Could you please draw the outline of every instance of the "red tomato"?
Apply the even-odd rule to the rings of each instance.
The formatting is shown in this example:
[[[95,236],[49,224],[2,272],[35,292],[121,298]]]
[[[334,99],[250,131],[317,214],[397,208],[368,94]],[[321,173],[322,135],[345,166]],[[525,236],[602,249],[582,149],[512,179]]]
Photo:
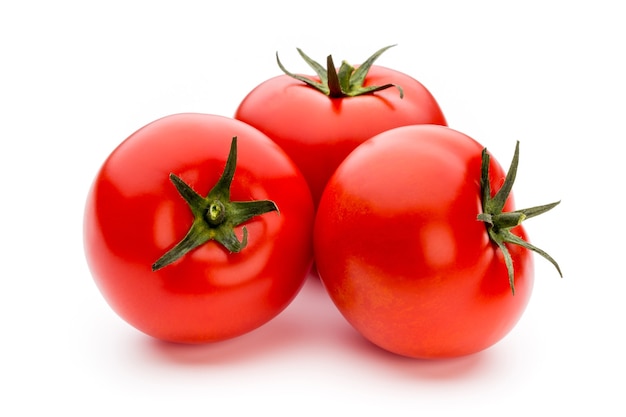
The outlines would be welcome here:
[[[377,134],[395,127],[423,123],[446,125],[446,120],[436,100],[422,84],[408,75],[392,69],[371,65],[388,47],[380,50],[356,69],[344,62],[337,72],[330,56],[326,70],[299,50],[304,59],[317,72],[317,76],[305,77],[289,73],[279,63],[285,74],[270,79],[260,84],[247,95],[236,110],[235,117],[259,129],[279,144],[299,166],[308,182],[315,202],[317,202],[328,179],[339,164],[357,145]],[[335,91],[328,86],[336,85]]]
[[[94,279],[103,296],[117,314],[140,331],[162,340],[189,343],[212,342],[234,337],[255,329],[271,319],[287,306],[301,288],[312,262],[312,228],[314,212],[313,202],[304,177],[287,155],[272,141],[256,129],[231,118],[199,114],[179,114],[162,118],[140,129],[119,145],[106,160],[97,175],[87,198],[84,222],[84,240],[86,257]],[[188,242],[195,239],[195,243],[167,262],[157,261],[180,241]],[[238,215],[254,200],[269,206],[250,218]],[[188,200],[203,205],[207,196],[227,203],[208,204],[205,208],[191,210]],[[207,225],[206,219],[222,210],[225,215],[213,225]],[[201,231],[190,238],[184,238],[189,230]]]
[[[491,238],[492,228],[476,218],[484,216],[481,181],[483,177],[481,145],[466,135],[446,127],[422,125],[396,128],[376,136],[358,147],[343,162],[329,181],[318,208],[314,231],[314,244],[316,264],[323,284],[336,306],[357,331],[373,343],[389,351],[410,357],[425,358],[454,357],[478,352],[496,343],[512,329],[525,309],[533,286],[533,257],[529,249],[540,251],[529,244],[516,242],[519,238],[527,240],[527,235],[519,223],[524,217],[513,211],[513,197],[507,194],[513,181],[505,181],[505,173],[494,159],[486,159],[485,168],[489,167],[486,193],[502,188],[505,194],[497,193],[500,206],[487,197],[490,220],[503,227],[495,238],[504,237],[504,250],[509,252],[514,270],[507,269],[503,250]],[[554,204],[520,211],[529,217],[553,208]],[[508,217],[516,217],[515,227],[511,227]]]

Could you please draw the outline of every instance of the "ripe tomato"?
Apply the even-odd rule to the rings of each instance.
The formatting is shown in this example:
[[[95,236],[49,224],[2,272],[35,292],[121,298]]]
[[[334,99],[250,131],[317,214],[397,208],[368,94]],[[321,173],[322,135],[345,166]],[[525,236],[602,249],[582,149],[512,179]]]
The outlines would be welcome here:
[[[272,141],[259,131],[235,119],[205,114],[176,114],[157,120],[138,130],[119,145],[106,160],[97,175],[87,198],[84,221],[84,242],[86,257],[94,279],[103,296],[117,314],[140,331],[162,340],[187,343],[212,342],[234,337],[255,329],[275,316],[289,304],[301,287],[312,263],[312,230],[314,211],[313,202],[305,180],[291,159]]]
[[[317,76],[306,77],[289,73],[278,60],[278,64],[285,74],[270,79],[260,84],[247,95],[236,110],[235,117],[259,129],[280,145],[300,168],[308,182],[315,202],[317,202],[328,179],[342,160],[359,144],[377,134],[395,127],[423,123],[446,125],[446,120],[435,98],[422,84],[407,74],[392,69],[371,65],[389,46],[378,51],[356,69],[345,62],[336,70],[331,56],[327,57],[327,70],[299,50],[300,54],[315,71]]]
[[[395,128],[376,136],[358,147],[346,158],[329,181],[318,207],[314,231],[315,261],[323,284],[335,304],[352,326],[373,343],[389,351],[410,357],[425,358],[454,357],[478,352],[497,342],[513,328],[525,309],[533,286],[533,249],[558,266],[551,257],[527,242],[526,231],[518,224],[526,217],[531,217],[554,207],[557,203],[513,212],[513,197],[509,194],[517,165],[517,153],[507,177],[498,163],[489,157],[478,142],[459,132],[444,126],[422,125]],[[492,196],[491,189],[503,191]]]

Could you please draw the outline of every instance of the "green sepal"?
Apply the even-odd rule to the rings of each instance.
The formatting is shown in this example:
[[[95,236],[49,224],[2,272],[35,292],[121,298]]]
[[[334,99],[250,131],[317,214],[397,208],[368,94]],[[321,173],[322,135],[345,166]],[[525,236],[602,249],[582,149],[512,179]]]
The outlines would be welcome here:
[[[240,242],[236,235],[233,228],[256,216],[273,211],[278,211],[276,204],[269,200],[263,200],[240,202],[230,202],[230,188],[235,172],[237,156],[237,137],[233,137],[228,158],[223,172],[218,181],[205,198],[201,196],[179,177],[172,173],[168,177],[189,207],[194,217],[192,224],[185,237],[155,262],[152,266],[152,270],[156,271],[172,263],[194,249],[212,240],[221,244],[232,253],[240,252],[247,245],[248,233],[244,225],[243,230],[243,236]]]
[[[344,60],[337,71],[331,55],[327,57],[326,68],[306,55],[301,49],[297,48],[298,53],[313,70],[320,80],[319,82],[304,76],[296,74],[290,72],[284,67],[276,52],[276,58],[279,68],[287,75],[306,84],[311,87],[332,98],[352,97],[362,95],[369,94],[389,88],[394,87],[398,89],[401,99],[404,95],[403,89],[400,86],[390,83],[380,86],[364,86],[365,79],[370,69],[379,56],[387,50],[396,45],[390,45],[377,51],[364,62],[356,68],[345,61]]]
[[[492,198],[489,179],[490,157],[485,147],[482,152],[481,173],[482,207],[483,211],[476,218],[485,223],[490,238],[498,247],[502,251],[507,269],[509,282],[513,294],[515,293],[514,276],[514,265],[506,243],[519,245],[540,255],[553,264],[561,277],[563,276],[558,263],[547,253],[509,231],[519,225],[525,220],[546,212],[558,205],[560,201],[544,205],[507,212],[503,212],[504,206],[513,186],[517,172],[519,160],[519,141],[517,141],[514,156],[502,186]]]

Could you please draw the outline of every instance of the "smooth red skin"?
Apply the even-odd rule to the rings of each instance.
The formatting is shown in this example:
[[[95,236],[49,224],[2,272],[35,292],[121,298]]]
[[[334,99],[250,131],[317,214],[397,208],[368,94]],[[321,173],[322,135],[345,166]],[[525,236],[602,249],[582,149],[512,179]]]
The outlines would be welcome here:
[[[359,147],[343,162],[329,182],[318,207],[314,232],[314,244],[316,264],[323,283],[334,303],[354,328],[373,343],[391,352],[415,358],[440,358],[461,356],[478,352],[496,343],[513,328],[525,309],[531,294],[534,276],[531,252],[516,245],[508,245],[515,268],[515,296],[511,291],[502,254],[490,240],[484,223],[475,219],[481,211],[480,171],[482,146],[467,136],[446,127],[434,126],[412,126],[394,129],[377,136]],[[506,174],[495,160],[491,158],[491,190],[500,188]],[[513,232],[526,239],[526,233],[519,225]],[[505,210],[513,210],[513,202],[510,196]]]
[[[257,130],[239,121],[225,117],[199,114],[178,114],[159,119],[137,131],[112,152],[97,175],[87,199],[84,223],[84,243],[87,260],[97,286],[115,312],[133,326],[151,336],[167,341],[187,343],[215,342],[244,334],[267,322],[287,306],[301,288],[312,262],[312,245],[313,203],[305,180],[295,165],[277,145]],[[168,178],[172,171],[204,197],[217,181],[223,171],[233,135],[239,137],[237,166],[231,188],[231,201],[270,199],[278,206],[280,213],[272,212],[258,216],[245,223],[248,231],[248,245],[241,252],[232,254],[212,240],[160,270],[152,273],[151,265],[186,234],[192,222],[191,212]],[[241,241],[243,224],[235,229]]]
[[[299,166],[308,182],[315,202],[317,203],[329,178],[340,163],[356,146],[375,135],[395,127],[416,124],[446,124],[445,118],[433,95],[419,82],[406,74],[380,66],[371,66],[365,81],[364,86],[392,83],[401,86],[404,91],[404,98],[400,98],[399,89],[391,88],[371,94],[354,97],[332,99],[322,93],[287,75],[274,77],[257,86],[243,100],[236,111],[235,117],[259,129],[279,144]]]

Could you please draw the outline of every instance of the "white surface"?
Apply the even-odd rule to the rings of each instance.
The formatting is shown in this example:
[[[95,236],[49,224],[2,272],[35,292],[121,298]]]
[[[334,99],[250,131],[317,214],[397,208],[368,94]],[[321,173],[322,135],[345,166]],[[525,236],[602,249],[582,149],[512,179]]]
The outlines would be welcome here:
[[[0,8],[0,172],[3,178],[0,231],[4,244],[0,309],[2,336],[0,414],[16,416],[74,412],[84,415],[251,415],[263,410],[278,415],[486,415],[490,416],[551,414],[624,415],[623,380],[626,370],[624,332],[626,281],[623,264],[624,223],[620,215],[624,175],[622,151],[626,105],[623,13],[618,1],[528,1],[523,3],[443,1],[284,2],[216,2],[112,1],[100,3],[61,1],[4,2]],[[550,264],[537,257],[536,286],[530,305],[516,328],[496,346],[475,356],[443,362],[416,361],[389,355],[361,340],[337,313],[317,281],[309,281],[297,299],[276,320],[246,336],[220,344],[196,347],[170,346],[153,341],[122,322],[103,301],[89,275],[82,251],[82,211],[87,188],[103,160],[120,141],[148,122],[171,113],[190,111],[232,115],[240,99],[259,82],[278,74],[274,52],[291,71],[308,72],[295,47],[322,61],[327,54],[358,64],[381,46],[397,43],[377,63],[406,72],[423,82],[438,99],[452,126],[481,141],[507,166],[518,138],[521,142],[521,162],[514,193],[519,207],[563,199],[560,207],[526,224],[532,240],[559,260],[566,278],[560,279]]]

